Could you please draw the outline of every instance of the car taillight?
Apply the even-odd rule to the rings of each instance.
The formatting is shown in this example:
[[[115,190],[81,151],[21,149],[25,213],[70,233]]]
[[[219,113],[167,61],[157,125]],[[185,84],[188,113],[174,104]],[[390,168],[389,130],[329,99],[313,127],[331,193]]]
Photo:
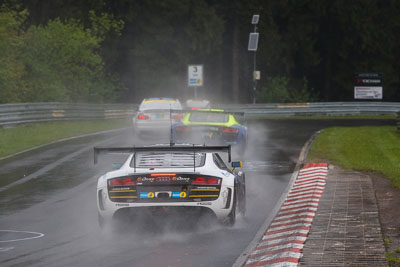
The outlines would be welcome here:
[[[218,184],[219,182],[220,181],[216,178],[210,178],[207,180],[207,184]]]
[[[112,186],[129,185],[135,185],[135,182],[131,179],[133,178],[127,177],[123,178],[116,178],[109,180],[109,185]]]
[[[171,116],[172,119],[179,120],[183,118],[183,115],[181,114],[175,114]]]
[[[118,179],[113,179],[109,181],[109,184],[113,186],[120,185],[122,185],[122,181],[121,181]]]
[[[139,114],[137,117],[138,120],[146,120],[150,118],[148,116],[143,114]]]
[[[192,130],[190,129],[192,128],[184,126],[180,126],[175,129],[180,132]]]
[[[122,180],[122,184],[125,185],[135,185],[135,182],[130,178],[125,178]]]
[[[192,184],[204,184],[206,183],[206,179],[203,177],[196,177],[195,180],[192,180]]]
[[[197,185],[201,184],[210,185],[219,185],[221,183],[221,179],[220,178],[210,177],[197,177],[194,179],[192,179],[192,184],[197,184]]]
[[[238,129],[234,128],[229,128],[227,127],[223,129],[223,132],[228,133],[237,133],[238,131]]]

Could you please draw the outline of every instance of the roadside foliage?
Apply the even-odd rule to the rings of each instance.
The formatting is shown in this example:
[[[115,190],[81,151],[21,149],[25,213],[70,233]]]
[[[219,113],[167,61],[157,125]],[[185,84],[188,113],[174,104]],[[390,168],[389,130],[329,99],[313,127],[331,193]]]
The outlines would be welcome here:
[[[0,95],[0,103],[27,102],[112,102],[116,96],[115,92],[121,89],[117,79],[112,74],[105,72],[104,61],[101,54],[101,44],[107,32],[114,30],[119,32],[123,26],[122,22],[117,22],[111,17],[106,15],[98,16],[91,13],[92,28],[85,28],[79,20],[73,19],[62,21],[58,18],[49,21],[44,25],[32,25],[26,28],[24,24],[28,13],[27,10],[15,11],[3,6],[0,13],[0,63],[0,85],[2,89]]]
[[[260,71],[260,79],[256,84],[257,103],[315,102],[354,101],[354,74],[358,72],[383,73],[383,101],[400,101],[400,51],[397,46],[400,41],[400,2],[395,0],[335,1],[227,0],[214,1],[206,0],[152,0],[132,1],[128,0],[70,1],[5,0],[0,9],[0,103],[43,101],[118,102],[139,103],[144,97],[165,96],[185,99],[193,98],[193,90],[187,86],[187,65],[200,64],[204,66],[204,86],[198,90],[199,96],[217,102],[251,102],[253,98],[253,67]],[[257,53],[247,51],[249,33],[255,30],[250,18],[255,14],[261,15],[256,29],[260,36]]]

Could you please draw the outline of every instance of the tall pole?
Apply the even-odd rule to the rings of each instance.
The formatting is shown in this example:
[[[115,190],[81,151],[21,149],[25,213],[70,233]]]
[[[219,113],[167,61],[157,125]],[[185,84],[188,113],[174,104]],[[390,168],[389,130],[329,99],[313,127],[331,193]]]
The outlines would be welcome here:
[[[253,71],[252,75],[253,83],[253,104],[257,103],[256,102],[256,96],[257,82],[256,71],[256,53],[258,45],[258,39],[259,35],[257,32],[257,26],[259,19],[260,15],[253,15],[252,19],[252,23],[254,26],[254,32],[250,33],[249,39],[248,50],[248,51],[252,51],[254,52],[253,57]]]
[[[257,75],[255,75],[256,69],[256,51],[258,50],[254,50],[253,65],[253,104],[257,103],[256,102],[256,95],[257,81],[255,76]],[[258,32],[257,31],[257,24],[255,24],[254,27],[254,33]]]

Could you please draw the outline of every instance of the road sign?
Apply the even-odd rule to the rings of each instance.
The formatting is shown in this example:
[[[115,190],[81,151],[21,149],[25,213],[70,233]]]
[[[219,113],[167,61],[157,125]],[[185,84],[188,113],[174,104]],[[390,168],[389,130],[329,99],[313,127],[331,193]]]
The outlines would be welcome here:
[[[248,47],[248,51],[257,51],[258,45],[259,33],[250,33]]]
[[[253,74],[253,79],[256,80],[260,80],[260,74],[261,76],[260,71],[254,71]]]
[[[203,84],[203,66],[201,65],[189,65],[188,68],[188,85],[191,86],[202,86]]]
[[[252,23],[253,25],[258,24],[260,15],[253,15],[252,19]]]
[[[354,97],[356,99],[382,99],[383,95],[382,90],[383,92],[382,81],[382,74],[380,73],[357,73],[355,74]]]

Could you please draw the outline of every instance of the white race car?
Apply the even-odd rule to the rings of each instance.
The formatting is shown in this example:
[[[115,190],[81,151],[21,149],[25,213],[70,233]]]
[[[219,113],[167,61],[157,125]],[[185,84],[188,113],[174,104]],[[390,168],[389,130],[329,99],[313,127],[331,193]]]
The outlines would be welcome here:
[[[119,169],[108,172],[98,179],[97,190],[97,200],[100,226],[102,227],[112,222],[129,217],[130,221],[146,216],[150,217],[158,215],[164,216],[170,214],[180,215],[201,216],[207,214],[212,216],[222,223],[230,226],[234,225],[237,213],[245,213],[246,198],[245,191],[245,173],[234,168],[241,167],[241,162],[231,162],[232,168],[228,168],[219,154],[227,153],[229,163],[231,159],[231,146],[172,145],[157,145],[144,147],[94,148],[95,164],[99,154],[110,153],[129,153],[128,158]]]

